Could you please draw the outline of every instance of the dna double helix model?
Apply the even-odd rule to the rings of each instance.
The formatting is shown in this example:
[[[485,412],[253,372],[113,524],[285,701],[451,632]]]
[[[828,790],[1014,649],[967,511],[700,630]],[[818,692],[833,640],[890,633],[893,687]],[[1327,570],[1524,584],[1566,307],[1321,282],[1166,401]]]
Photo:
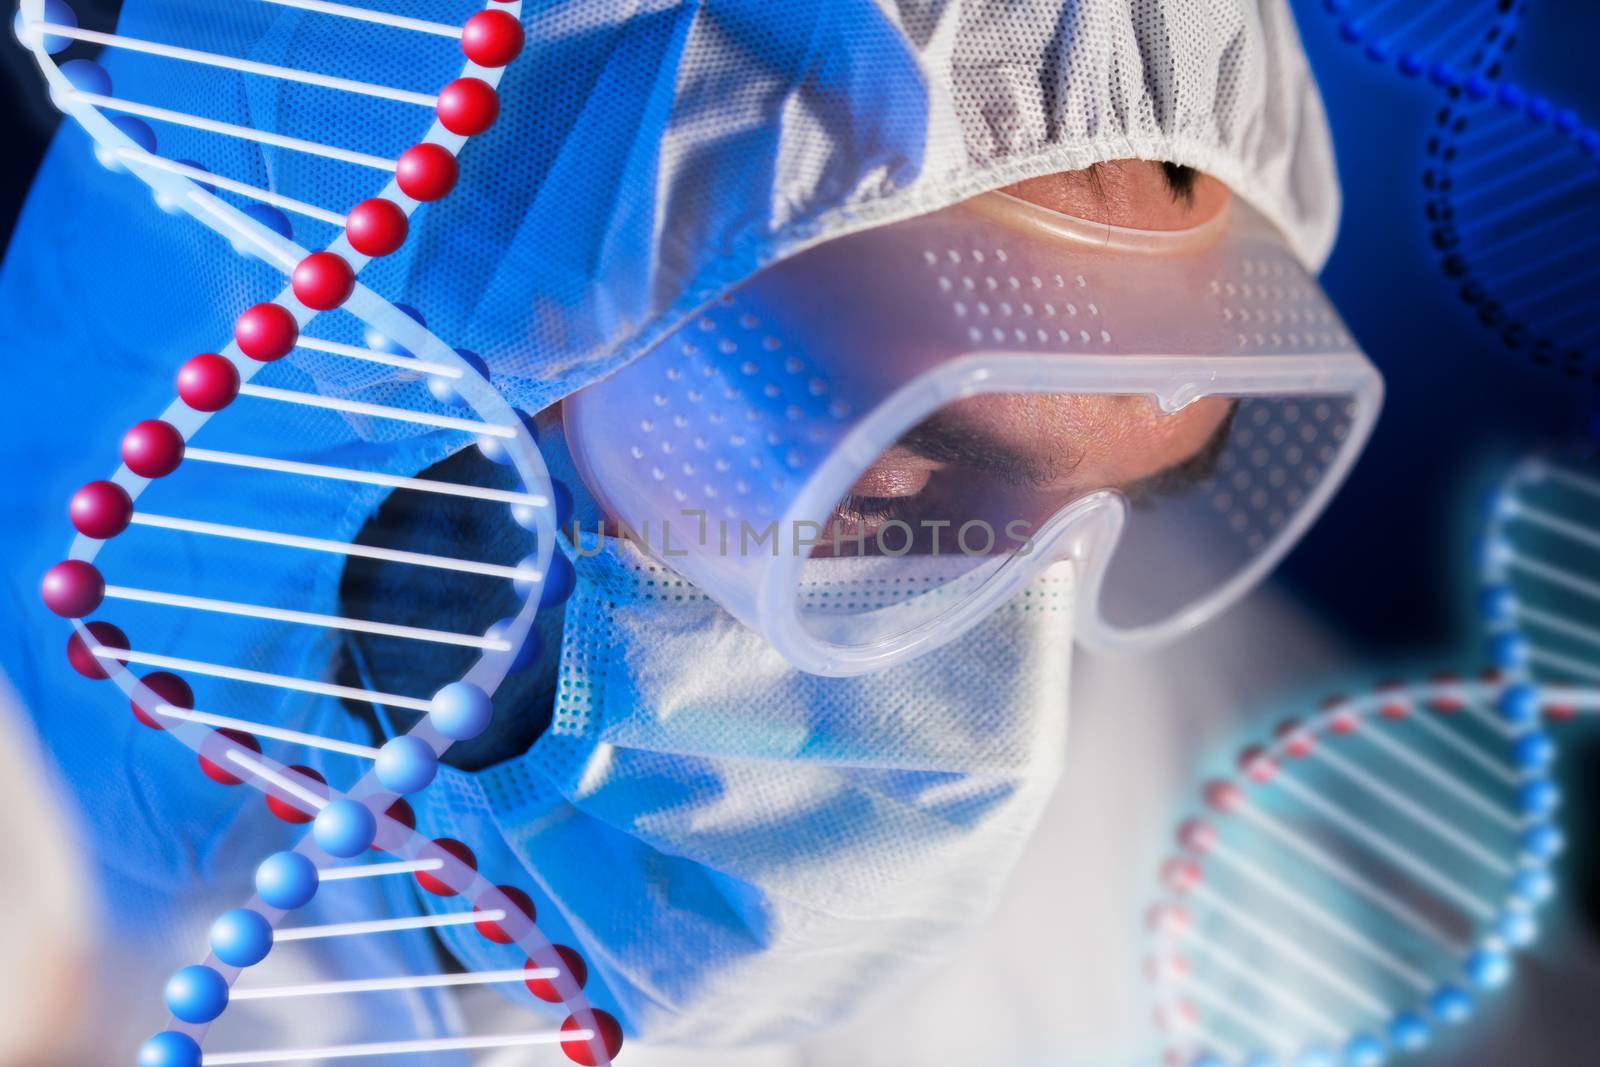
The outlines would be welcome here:
[[[233,245],[241,298],[231,334],[176,368],[176,400],[123,435],[119,466],[70,496],[75,537],[42,582],[46,606],[72,623],[66,658],[81,676],[112,682],[150,733],[185,743],[213,782],[260,790],[274,816],[306,831],[294,848],[261,857],[251,897],[214,920],[203,960],[174,972],[164,989],[169,1022],[139,1049],[140,1067],[251,1064],[547,1045],[582,1065],[609,1065],[623,1042],[618,1022],[584,998],[587,967],[580,954],[542,934],[528,889],[491,882],[467,842],[423,837],[408,798],[431,785],[445,750],[486,730],[496,689],[536,651],[533,618],[570,592],[570,566],[553,547],[558,488],[548,478],[528,421],[498,396],[477,356],[449,348],[414,313],[360,284],[362,269],[406,243],[413,213],[457,186],[461,148],[496,123],[501,75],[524,45],[519,0],[492,0],[444,22],[321,0],[246,0],[229,18],[290,21],[293,41],[369,35],[380,67],[412,89],[297,65],[292,43],[279,63],[82,27],[62,0],[22,0],[15,29],[35,56],[55,103],[87,133],[102,164],[145,182],[162,210],[188,215]],[[562,1022],[535,1031],[253,1050],[228,1046],[224,1011],[239,1005],[297,1011],[310,1000],[462,986],[496,986]],[[251,980],[252,969],[305,943],[467,926],[506,951],[506,969],[273,985]],[[356,521],[388,493],[445,502],[483,523],[518,523],[531,546],[522,560],[481,560],[400,550],[358,539]],[[299,647],[307,664],[326,659],[330,638],[350,634],[427,646],[440,675],[431,691],[402,695],[308,670],[303,677],[261,669]],[[454,603],[480,610],[473,627],[447,630],[383,620],[407,615],[393,592],[355,594],[323,612],[304,593],[334,585],[346,560],[367,560],[448,576]],[[404,879],[461,909],[316,925],[294,919],[310,901],[372,879]],[[402,143],[349,147],[270,122],[232,122],[225,112],[239,99],[278,104],[244,112],[285,115],[303,105],[329,130],[414,130]],[[396,474],[349,458],[394,455],[422,440],[439,457],[476,445],[484,477],[460,481]],[[376,745],[281,724],[353,704],[411,724]],[[194,113],[161,102],[164,87],[202,85],[223,115]],[[306,442],[356,436],[364,448],[318,450]],[[305,752],[325,758],[323,772],[297,760]],[[198,157],[159,150],[169,138]],[[294,1035],[291,1013],[271,1032]]]
[[[1377,65],[1437,90],[1443,100],[1427,145],[1428,163],[1423,175],[1427,229],[1443,273],[1473,314],[1508,350],[1572,379],[1600,385],[1600,259],[1600,131],[1576,111],[1505,77],[1505,65],[1526,14],[1527,0],[1322,0],[1341,37]]]
[[[1555,724],[1600,712],[1600,464],[1590,452],[1538,455],[1518,463],[1490,501],[1481,547],[1479,604],[1492,668],[1479,678],[1442,675],[1420,683],[1387,683],[1357,697],[1333,697],[1311,715],[1282,722],[1269,740],[1243,748],[1230,772],[1205,784],[1197,810],[1179,826],[1151,913],[1149,971],[1170,1065],[1177,1067],[1372,1067],[1428,1046],[1440,1032],[1460,1025],[1513,974],[1515,953],[1536,940],[1540,907],[1556,890],[1551,865],[1564,847],[1557,811]]]

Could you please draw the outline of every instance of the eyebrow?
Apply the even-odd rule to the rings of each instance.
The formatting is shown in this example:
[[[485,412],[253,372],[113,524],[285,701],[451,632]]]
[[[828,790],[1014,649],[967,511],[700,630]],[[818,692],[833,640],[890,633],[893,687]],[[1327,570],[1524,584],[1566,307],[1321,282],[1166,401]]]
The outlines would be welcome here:
[[[941,411],[926,418],[907,431],[897,443],[922,458],[963,466],[992,476],[1009,485],[1036,488],[1051,485],[1075,470],[1085,457],[1081,451],[1063,452],[1055,462],[1042,463],[1022,452],[998,442]],[[1176,464],[1124,486],[1104,487],[1118,489],[1135,504],[1185,492],[1212,478],[1229,439],[1237,408],[1235,403],[1205,443],[1195,453]]]
[[[920,457],[938,462],[952,463],[990,475],[1011,486],[1041,487],[1068,475],[1082,463],[1082,452],[1063,453],[1056,462],[1042,463],[1022,451],[1003,444],[942,412],[936,412],[909,429],[897,443]]]

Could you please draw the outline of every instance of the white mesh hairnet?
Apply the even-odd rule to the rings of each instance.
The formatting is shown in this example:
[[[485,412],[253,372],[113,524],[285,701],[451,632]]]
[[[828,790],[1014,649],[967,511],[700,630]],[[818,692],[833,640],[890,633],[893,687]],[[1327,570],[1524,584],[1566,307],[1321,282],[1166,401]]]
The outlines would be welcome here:
[[[501,85],[501,120],[464,150],[462,186],[417,214],[414,239],[362,275],[376,292],[419,309],[442,339],[485,356],[496,384],[517,406],[534,411],[613,370],[701,305],[769,263],[831,236],[919,214],[1010,182],[1124,157],[1188,164],[1221,179],[1276,223],[1307,266],[1318,267],[1332,240],[1339,199],[1325,119],[1286,0],[543,0],[524,9],[528,45]],[[202,0],[124,0],[119,29],[137,37],[431,92],[460,68],[454,49],[426,51],[397,30],[270,4],[218,6]],[[410,106],[338,99],[322,89],[119,52],[107,58],[118,96],[393,158],[419,137],[424,122]],[[236,311],[240,281],[261,271],[196,236],[193,224],[110,202],[84,154],[45,167],[33,197],[60,196],[94,233],[112,213],[131,247],[172,250],[173,270],[193,299],[174,315],[188,331],[221,338]],[[303,200],[342,208],[376,192],[370,170],[329,166],[294,151],[163,125],[160,153]],[[76,277],[103,302],[151,306],[124,274],[100,280],[74,258]],[[417,0],[413,15],[459,23],[479,5],[473,0]],[[320,387],[383,401],[384,382],[319,379]],[[58,235],[10,254],[68,258]],[[308,248],[333,237],[305,230]]]
[[[1132,157],[1189,164],[1221,179],[1275,222],[1308,266],[1319,267],[1331,244],[1340,200],[1324,113],[1285,0],[757,0],[696,2],[587,0],[543,6],[530,16],[530,55],[510,69],[503,126],[467,150],[467,173],[493,176],[467,183],[466,195],[424,213],[426,233],[402,298],[426,310],[444,336],[487,356],[499,386],[533,410],[605,374],[706,300],[777,258],[850,230],[914,215],[1023,178]]]

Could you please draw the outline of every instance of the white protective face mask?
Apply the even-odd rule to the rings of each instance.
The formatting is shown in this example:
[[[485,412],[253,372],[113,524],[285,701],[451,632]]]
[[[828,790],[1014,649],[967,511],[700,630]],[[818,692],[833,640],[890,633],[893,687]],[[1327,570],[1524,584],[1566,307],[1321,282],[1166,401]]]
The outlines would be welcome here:
[[[570,937],[590,963],[589,997],[618,1016],[632,1038],[707,1046],[792,1039],[844,1015],[900,976],[948,955],[961,934],[985,918],[1038,820],[1064,765],[1074,583],[1071,563],[1058,565],[958,641],[935,654],[867,676],[826,678],[795,670],[763,639],[676,575],[625,543],[611,542],[598,555],[577,560],[578,584],[566,607],[559,685],[551,728],[525,755],[477,773],[448,771],[423,797],[418,817],[430,833],[468,840],[491,879],[526,873],[538,887],[539,920],[557,942]],[[459,958],[472,969],[515,967],[514,953],[458,926],[440,931]],[[871,595],[840,582],[837,592]]]

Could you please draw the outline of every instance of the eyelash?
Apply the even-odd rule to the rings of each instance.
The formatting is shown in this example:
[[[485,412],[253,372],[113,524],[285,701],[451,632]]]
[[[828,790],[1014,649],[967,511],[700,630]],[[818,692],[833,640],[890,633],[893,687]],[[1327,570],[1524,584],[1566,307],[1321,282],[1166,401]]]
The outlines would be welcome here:
[[[870,497],[847,494],[836,508],[836,513],[857,522],[870,523],[882,522],[899,517],[902,513],[905,505],[913,497]]]

